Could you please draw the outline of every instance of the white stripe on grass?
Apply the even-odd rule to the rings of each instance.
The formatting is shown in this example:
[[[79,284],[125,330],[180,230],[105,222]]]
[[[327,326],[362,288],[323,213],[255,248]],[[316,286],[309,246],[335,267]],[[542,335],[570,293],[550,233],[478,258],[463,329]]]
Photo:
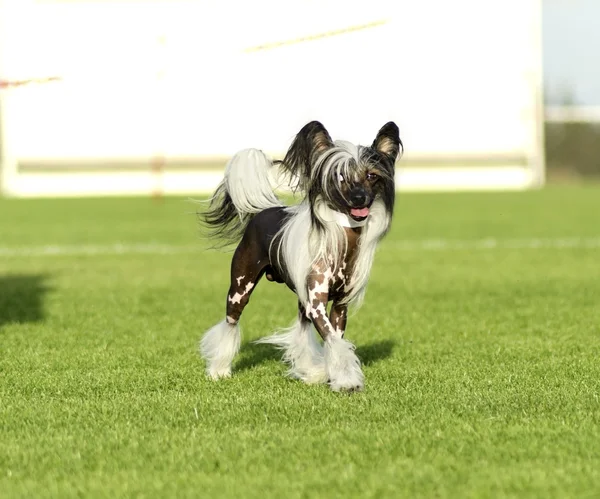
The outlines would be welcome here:
[[[526,249],[555,249],[600,248],[600,237],[579,237],[575,238],[537,238],[515,239],[500,239],[492,238],[468,240],[440,239],[412,240],[389,242],[382,242],[382,248],[400,251],[444,251],[467,250]],[[140,244],[117,243],[102,245],[56,245],[34,246],[18,246],[0,247],[0,257],[85,256],[120,255],[141,255],[145,254],[154,255],[172,255],[201,253],[204,248],[200,245],[174,245],[154,243]]]
[[[124,255],[149,254],[156,255],[163,254],[167,255],[172,254],[181,254],[199,252],[201,251],[200,246],[188,245],[175,245],[148,243],[149,244],[137,244],[115,243],[116,244],[98,245],[61,245],[27,246],[0,247],[0,257],[43,256],[69,256]]]
[[[419,251],[423,250],[436,251],[463,250],[483,250],[506,249],[566,249],[589,248],[600,248],[600,237],[576,237],[574,238],[535,238],[513,239],[502,239],[490,238],[471,240],[435,239],[412,241],[404,241],[392,242],[388,244],[383,243],[386,247],[398,250],[411,251]]]

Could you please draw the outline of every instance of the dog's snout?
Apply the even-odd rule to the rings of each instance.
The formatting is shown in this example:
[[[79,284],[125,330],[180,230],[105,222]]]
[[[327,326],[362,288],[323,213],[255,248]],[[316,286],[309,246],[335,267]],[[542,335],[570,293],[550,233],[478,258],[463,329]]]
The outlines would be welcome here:
[[[364,188],[358,186],[354,186],[351,190],[349,194],[351,204],[354,206],[361,207],[366,205],[367,203],[368,196]]]

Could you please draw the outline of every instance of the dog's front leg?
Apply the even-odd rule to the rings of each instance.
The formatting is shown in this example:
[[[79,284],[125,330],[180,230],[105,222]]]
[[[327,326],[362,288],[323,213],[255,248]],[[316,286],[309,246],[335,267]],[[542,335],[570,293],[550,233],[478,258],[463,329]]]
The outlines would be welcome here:
[[[330,321],[336,332],[343,338],[345,333],[346,326],[347,320],[347,305],[339,302],[334,301],[329,315]]]
[[[330,271],[320,274],[310,274],[308,281],[309,301],[305,311],[324,341],[324,355],[327,375],[331,389],[335,391],[348,391],[361,390],[364,385],[364,376],[361,369],[360,362],[354,351],[354,345],[343,338],[346,319],[346,307],[338,304],[332,307],[332,317],[338,321],[335,328],[327,314],[327,307],[329,292]]]

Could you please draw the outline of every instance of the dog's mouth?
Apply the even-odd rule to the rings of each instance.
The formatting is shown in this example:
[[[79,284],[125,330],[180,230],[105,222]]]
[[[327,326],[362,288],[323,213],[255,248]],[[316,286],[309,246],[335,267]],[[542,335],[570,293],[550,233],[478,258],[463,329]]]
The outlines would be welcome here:
[[[368,216],[370,212],[370,208],[368,207],[363,207],[361,208],[351,208],[350,211],[350,216],[356,221],[361,221],[365,220]]]

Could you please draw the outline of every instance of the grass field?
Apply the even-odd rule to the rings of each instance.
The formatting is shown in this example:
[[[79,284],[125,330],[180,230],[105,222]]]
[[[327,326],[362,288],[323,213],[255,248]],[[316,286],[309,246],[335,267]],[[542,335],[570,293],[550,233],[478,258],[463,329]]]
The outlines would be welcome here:
[[[280,285],[262,281],[242,319],[244,342],[232,379],[216,383],[206,380],[195,346],[203,331],[223,318],[230,254],[203,251],[197,235],[193,206],[181,199],[27,200],[0,200],[0,497],[247,497],[251,498],[368,497],[600,497],[600,187],[582,188],[551,188],[538,192],[490,194],[412,194],[399,197],[393,230],[379,249],[364,307],[350,319],[347,335],[365,364],[366,391],[351,396],[332,393],[324,386],[307,386],[285,378],[278,352],[249,342],[291,322],[296,312],[295,297]]]

